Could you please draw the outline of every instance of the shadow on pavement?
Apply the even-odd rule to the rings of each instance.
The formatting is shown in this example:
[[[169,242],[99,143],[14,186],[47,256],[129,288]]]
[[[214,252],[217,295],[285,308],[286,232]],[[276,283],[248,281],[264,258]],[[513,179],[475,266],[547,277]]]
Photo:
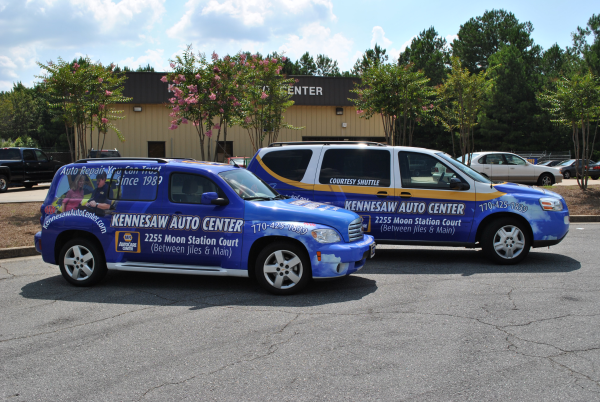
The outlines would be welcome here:
[[[376,256],[373,260],[369,260],[361,272],[363,274],[431,274],[435,275],[456,274],[467,276],[475,274],[498,273],[558,273],[575,271],[581,268],[581,263],[573,258],[559,254],[539,252],[532,249],[525,260],[515,265],[497,265],[490,261],[480,249],[456,249],[446,250],[417,248],[413,249],[388,249],[378,248]]]
[[[46,183],[44,184],[36,185],[29,189],[28,189],[24,187],[10,187],[7,189],[7,193],[13,193],[29,191],[42,190],[48,190],[50,186],[51,183]]]
[[[21,296],[31,299],[50,300],[61,300],[75,302],[117,304],[166,305],[188,306],[192,309],[201,309],[214,306],[230,306],[309,307],[358,300],[376,291],[378,286],[374,280],[357,276],[351,276],[334,280],[314,281],[300,294],[289,296],[275,296],[266,292],[251,279],[185,275],[139,273],[110,271],[100,284],[89,288],[75,287],[69,284],[59,275],[27,284],[21,288]]]

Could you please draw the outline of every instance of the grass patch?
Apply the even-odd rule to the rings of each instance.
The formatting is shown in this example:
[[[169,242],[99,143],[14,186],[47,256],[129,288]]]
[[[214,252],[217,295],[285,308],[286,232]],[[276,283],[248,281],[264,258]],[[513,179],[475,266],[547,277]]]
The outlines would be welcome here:
[[[0,248],[6,248],[28,246],[34,246],[34,234],[41,230],[40,220],[41,216],[40,208],[42,203],[20,203],[0,204],[0,238]]]

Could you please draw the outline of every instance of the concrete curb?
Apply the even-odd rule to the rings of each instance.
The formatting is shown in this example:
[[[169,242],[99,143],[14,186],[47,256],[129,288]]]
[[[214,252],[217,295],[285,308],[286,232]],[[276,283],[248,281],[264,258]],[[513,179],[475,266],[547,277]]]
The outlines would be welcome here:
[[[575,223],[597,222],[600,222],[600,215],[571,215],[570,218],[570,222]]]
[[[27,246],[25,247],[20,247],[8,248],[0,249],[0,259],[16,258],[23,257],[41,255],[36,251],[35,246]]]

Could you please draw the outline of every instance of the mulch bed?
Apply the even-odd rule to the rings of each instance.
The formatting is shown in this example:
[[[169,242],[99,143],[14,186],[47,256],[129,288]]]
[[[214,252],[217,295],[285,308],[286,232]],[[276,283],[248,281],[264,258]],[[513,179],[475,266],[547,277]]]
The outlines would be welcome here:
[[[41,229],[40,220],[41,215],[40,210],[41,203],[12,203],[10,204],[0,204],[0,248],[6,248],[28,246],[33,246],[33,235]],[[565,198],[569,209],[570,215],[600,215],[600,186],[591,186],[584,192],[577,186],[554,186],[546,188],[561,195]]]
[[[6,248],[28,246],[34,246],[34,234],[41,230],[40,220],[41,216],[40,208],[42,203],[20,203],[0,204],[0,248]]]

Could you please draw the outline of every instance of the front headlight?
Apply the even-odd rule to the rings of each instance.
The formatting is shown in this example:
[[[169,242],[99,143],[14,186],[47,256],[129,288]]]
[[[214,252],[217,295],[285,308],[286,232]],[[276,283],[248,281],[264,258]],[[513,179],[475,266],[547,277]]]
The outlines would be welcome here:
[[[540,197],[539,202],[543,210],[552,211],[561,211],[563,210],[563,206],[562,202],[558,199],[554,198],[541,198]]]
[[[316,229],[311,232],[313,238],[320,243],[333,243],[341,241],[340,237],[336,231],[332,229]]]

